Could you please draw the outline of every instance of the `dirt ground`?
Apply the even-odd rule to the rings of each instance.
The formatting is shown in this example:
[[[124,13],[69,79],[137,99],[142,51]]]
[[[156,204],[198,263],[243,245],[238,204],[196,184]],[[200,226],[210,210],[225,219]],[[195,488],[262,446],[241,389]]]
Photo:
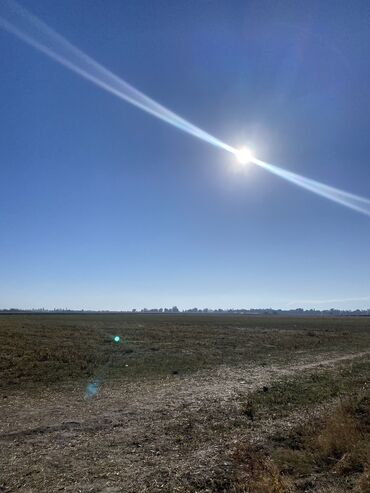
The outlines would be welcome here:
[[[126,381],[113,380],[102,383],[96,396],[86,399],[86,384],[82,382],[63,384],[59,386],[41,388],[39,392],[10,388],[3,392],[0,404],[1,421],[0,428],[0,491],[43,492],[65,491],[70,492],[122,492],[126,493],[157,492],[214,491],[211,486],[197,487],[205,476],[212,476],[212,471],[221,466],[227,469],[228,464],[225,452],[244,435],[254,442],[263,442],[265,436],[278,428],[288,428],[320,411],[325,403],[298,411],[294,410],[283,419],[273,416],[255,424],[243,416],[241,404],[252,392],[268,390],[273,383],[283,378],[296,379],[324,370],[335,372],[357,361],[369,360],[369,351],[329,352],[317,354],[297,353],[291,363],[272,365],[249,364],[234,366],[222,364],[210,369],[199,370],[189,374],[174,374],[156,380]]]

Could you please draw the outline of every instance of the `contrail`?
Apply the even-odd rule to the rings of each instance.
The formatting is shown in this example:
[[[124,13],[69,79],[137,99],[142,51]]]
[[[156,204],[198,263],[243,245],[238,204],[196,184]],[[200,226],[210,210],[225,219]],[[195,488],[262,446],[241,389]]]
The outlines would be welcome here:
[[[2,0],[0,7],[0,27],[11,33],[51,58],[103,89],[125,101],[195,137],[233,154],[238,154],[238,150],[186,120],[136,89],[77,48],[39,19],[13,0]],[[370,200],[344,191],[288,171],[253,157],[251,162],[280,177],[307,190],[361,213],[370,216]]]

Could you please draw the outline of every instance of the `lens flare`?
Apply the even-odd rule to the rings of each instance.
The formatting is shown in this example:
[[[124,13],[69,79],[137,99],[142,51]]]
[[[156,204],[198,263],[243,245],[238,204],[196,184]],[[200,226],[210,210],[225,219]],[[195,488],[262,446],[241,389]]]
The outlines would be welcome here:
[[[95,397],[98,393],[100,389],[101,385],[101,380],[98,378],[97,377],[94,381],[87,384],[85,392],[85,399],[88,400],[89,400]]]

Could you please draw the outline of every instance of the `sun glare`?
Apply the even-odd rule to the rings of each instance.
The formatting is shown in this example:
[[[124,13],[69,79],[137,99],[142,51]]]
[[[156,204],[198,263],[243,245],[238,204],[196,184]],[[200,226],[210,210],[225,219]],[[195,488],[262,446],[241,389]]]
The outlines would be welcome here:
[[[240,164],[245,165],[249,163],[253,158],[253,155],[250,149],[243,147],[236,152],[236,156],[237,160]]]

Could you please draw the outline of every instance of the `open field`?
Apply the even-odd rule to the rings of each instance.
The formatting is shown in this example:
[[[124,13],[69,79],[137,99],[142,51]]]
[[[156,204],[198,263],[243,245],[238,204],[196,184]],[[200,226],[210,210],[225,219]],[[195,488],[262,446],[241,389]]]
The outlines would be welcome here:
[[[370,491],[370,401],[368,384],[370,373],[370,318],[298,318],[201,315],[95,315],[4,315],[0,317],[0,411],[2,416],[0,434],[0,491],[47,492],[206,492],[261,493],[314,491],[319,492]],[[113,341],[115,334],[121,337],[120,344]]]

